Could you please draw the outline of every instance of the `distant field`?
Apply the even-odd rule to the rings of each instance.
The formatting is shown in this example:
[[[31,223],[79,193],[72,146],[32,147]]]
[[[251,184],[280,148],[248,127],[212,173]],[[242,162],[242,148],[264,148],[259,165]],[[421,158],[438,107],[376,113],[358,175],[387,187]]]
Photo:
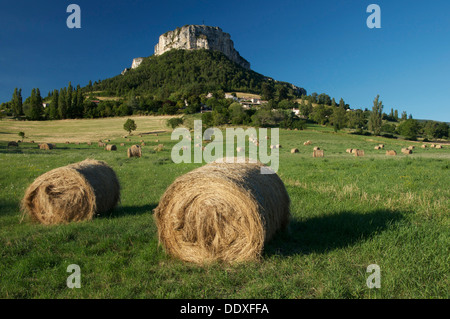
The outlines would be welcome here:
[[[312,125],[305,131],[280,130],[280,167],[278,173],[285,184],[291,199],[292,219],[289,232],[281,233],[266,246],[261,261],[234,265],[215,264],[203,267],[188,264],[169,257],[158,244],[155,225],[152,215],[160,197],[175,178],[203,164],[174,164],[171,160],[171,148],[177,141],[170,141],[170,132],[137,136],[141,132],[166,130],[164,118],[135,117],[138,128],[130,143],[122,138],[124,118],[43,122],[22,122],[0,121],[0,256],[0,298],[354,298],[448,298],[450,230],[450,146],[440,149],[420,149],[420,143],[338,133],[324,127]],[[105,160],[116,171],[121,183],[121,204],[114,210],[89,222],[49,227],[33,224],[26,217],[22,223],[19,205],[26,188],[36,177],[54,168],[87,159]],[[17,132],[20,128],[37,141],[57,142],[56,148],[50,151],[38,150],[35,144],[22,143],[19,148],[7,148],[7,141],[18,139]],[[117,152],[108,152],[96,146],[64,144],[66,140],[74,141],[95,140],[108,137],[119,147]],[[77,263],[81,267],[82,288],[68,289],[66,267]],[[381,288],[368,289],[366,282],[369,275],[366,271],[369,264],[378,264],[381,270]],[[142,139],[146,141],[142,158],[126,158],[126,148]],[[356,157],[344,152],[348,148],[365,149],[365,157]],[[313,146],[320,146],[325,151],[325,158],[312,158]],[[416,145],[412,155],[400,154],[401,147]],[[384,154],[386,149],[395,149],[399,155],[391,157]],[[166,148],[160,153],[152,149],[161,142]],[[374,150],[378,143],[385,143],[385,150]],[[299,153],[291,154],[290,149],[299,148]],[[311,140],[313,145],[303,146],[306,140]]]
[[[20,139],[18,133],[22,130],[26,135],[26,141],[45,142],[51,143],[78,142],[96,141],[100,139],[112,139],[124,136],[128,133],[123,129],[123,125],[128,118],[134,119],[137,125],[137,130],[132,133],[136,134],[143,134],[156,131],[164,131],[168,129],[166,125],[166,120],[174,116],[132,116],[128,117],[122,117],[95,119],[63,120],[53,121],[26,121],[0,120],[0,140],[5,141],[16,141]]]

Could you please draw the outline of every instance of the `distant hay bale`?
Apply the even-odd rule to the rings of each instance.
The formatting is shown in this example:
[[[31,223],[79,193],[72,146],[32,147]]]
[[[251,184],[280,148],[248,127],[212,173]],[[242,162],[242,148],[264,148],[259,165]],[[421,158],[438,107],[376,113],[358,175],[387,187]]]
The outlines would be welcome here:
[[[102,142],[98,142],[98,147],[106,147],[106,144]]]
[[[105,162],[93,160],[86,160],[81,162],[54,169],[38,177],[28,188],[22,201],[22,208],[24,213],[28,213],[32,220],[48,225],[53,224],[66,223],[74,221],[91,220],[95,214],[101,214],[115,207],[120,197],[120,187],[118,179],[115,173]]]
[[[155,142],[158,143],[159,143],[159,139],[156,139]],[[208,142],[210,141],[205,141]]]
[[[421,148],[425,148],[424,149],[428,147],[426,146],[428,145],[425,144],[421,145]]]
[[[346,149],[347,154],[348,153],[352,153],[352,149],[350,148],[348,149]]]
[[[68,141],[66,141],[65,144],[70,144],[70,142]]]
[[[444,147],[441,145],[436,145],[436,149],[441,149]]]
[[[49,143],[43,143],[38,145],[39,149],[44,150],[50,150],[54,148],[54,145]]]
[[[322,150],[314,150],[313,152],[313,156],[314,158],[319,157],[324,157],[324,151]]]
[[[129,138],[126,140],[129,142],[132,140]]]
[[[87,142],[87,145],[90,146],[92,145],[92,142]]]
[[[358,149],[355,154],[356,157],[362,157],[366,154],[364,154],[364,150],[360,150]]]
[[[121,147],[125,146],[125,143],[121,143],[120,146],[123,146]]]
[[[299,153],[299,150],[297,148],[293,148],[292,150],[291,148],[291,153],[294,154],[295,153]]]
[[[414,146],[410,146],[406,149],[413,150],[415,147]]]
[[[304,144],[305,146],[313,144],[312,143],[312,142],[308,140],[309,141],[304,142]]]
[[[435,148],[437,146],[435,144],[431,144],[430,146],[431,148]]]
[[[352,153],[351,151],[352,154],[356,154],[358,150],[359,149],[352,149]]]
[[[283,183],[277,174],[261,174],[261,170],[265,166],[260,163],[211,163],[199,168],[179,177],[170,185],[161,198],[158,206],[153,213],[158,230],[158,238],[167,253],[182,260],[199,264],[205,264],[210,262],[221,261],[228,263],[258,260],[261,255],[265,244],[271,240],[276,232],[286,227],[290,217],[290,198]]]
[[[132,145],[127,151],[127,156],[128,158],[133,157],[141,157],[142,155],[142,150],[140,146],[138,145]]]
[[[146,144],[147,143],[143,142],[142,141],[141,146],[146,146]]]
[[[401,151],[403,154],[412,154],[412,150],[408,148],[402,148]]]
[[[387,150],[386,153],[386,155],[391,156],[396,156],[397,154],[395,150]]]
[[[108,144],[107,146],[106,144],[105,150],[110,151],[116,151],[117,149],[116,145],[112,144]]]
[[[320,150],[320,148],[316,146],[316,148],[315,146],[313,150]]]
[[[164,149],[164,145],[162,144],[158,144],[158,145],[154,147],[154,150],[158,152],[161,151],[165,150]]]
[[[7,146],[10,147],[17,147],[20,145],[18,143],[14,141],[9,141]]]
[[[379,150],[382,148],[379,146],[375,146],[374,148],[375,150]]]
[[[380,149],[382,149],[386,146],[384,144],[379,144]]]

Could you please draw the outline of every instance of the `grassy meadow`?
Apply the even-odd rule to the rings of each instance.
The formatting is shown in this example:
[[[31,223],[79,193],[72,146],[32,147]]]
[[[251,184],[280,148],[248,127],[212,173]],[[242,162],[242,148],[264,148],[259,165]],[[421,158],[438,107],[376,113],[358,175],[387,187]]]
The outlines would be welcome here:
[[[37,122],[0,121],[0,298],[302,298],[449,298],[449,281],[450,145],[444,145],[444,149],[420,148],[421,143],[368,136],[353,135],[343,132],[335,133],[327,128],[311,125],[304,131],[280,130],[280,165],[278,173],[285,184],[291,199],[292,220],[288,231],[279,233],[265,248],[260,261],[233,265],[215,264],[201,267],[173,259],[159,246],[152,214],[166,188],[179,176],[203,164],[174,164],[171,159],[171,149],[178,141],[171,141],[164,117],[136,117],[137,130],[128,142],[124,137],[123,118]],[[105,160],[116,172],[121,183],[121,202],[116,209],[91,221],[57,226],[42,226],[22,217],[19,207],[26,188],[40,175],[54,168],[87,159]],[[81,267],[81,289],[70,289],[66,286],[67,268],[72,263]],[[369,264],[377,264],[381,271],[381,288],[368,289],[366,282],[369,275],[366,271]],[[142,140],[146,141],[142,158],[126,158],[126,148]],[[107,138],[119,148],[116,152],[108,152],[97,146],[97,140]],[[18,131],[24,131],[28,137],[18,148],[6,147],[9,140],[18,140]],[[50,151],[40,150],[30,140],[56,143],[56,148]],[[365,151],[365,157],[356,157],[344,151],[348,148],[359,148]],[[325,158],[312,158],[314,145],[324,150]],[[400,148],[415,145],[412,155],[403,155]],[[386,149],[396,149],[398,156],[385,156]],[[160,152],[152,150],[160,142],[166,148]],[[380,143],[386,144],[384,150],[373,149]],[[299,148],[299,153],[291,154],[290,149]],[[311,140],[313,145],[303,146],[306,140]],[[93,141],[92,147],[83,142]]]

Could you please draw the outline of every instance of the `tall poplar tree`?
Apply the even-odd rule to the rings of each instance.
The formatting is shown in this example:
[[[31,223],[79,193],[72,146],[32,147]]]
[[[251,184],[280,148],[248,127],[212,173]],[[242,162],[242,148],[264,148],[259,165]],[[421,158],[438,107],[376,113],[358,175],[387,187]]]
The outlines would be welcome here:
[[[382,121],[382,112],[383,108],[382,101],[379,101],[379,95],[377,95],[373,103],[374,103],[369,119],[369,130],[371,130],[372,131],[374,135],[380,135],[381,131]]]

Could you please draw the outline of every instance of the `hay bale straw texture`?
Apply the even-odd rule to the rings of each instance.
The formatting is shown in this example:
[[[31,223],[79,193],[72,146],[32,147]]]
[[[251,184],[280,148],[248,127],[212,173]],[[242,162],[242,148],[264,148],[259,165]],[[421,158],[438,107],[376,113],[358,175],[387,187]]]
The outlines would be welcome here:
[[[355,156],[357,157],[361,157],[365,155],[364,152],[364,150],[358,150],[360,149],[356,150]]]
[[[39,149],[44,150],[50,150],[54,148],[54,145],[53,144],[45,143],[41,143],[43,144],[39,144]]]
[[[95,214],[101,214],[115,207],[120,197],[120,185],[117,177],[115,173],[105,162],[93,160],[86,160],[81,162],[54,169],[38,177],[28,188],[22,201],[22,206],[24,213],[28,213],[32,219],[46,225],[66,223],[85,220],[91,220]]]
[[[436,148],[437,149],[441,149],[444,147],[441,145],[436,145],[435,149]]]
[[[109,145],[106,145],[105,149],[108,151],[116,151],[117,149],[116,145],[112,144],[107,144]]]
[[[403,154],[412,154],[412,150],[408,148],[402,148],[401,151]]]
[[[319,157],[324,157],[324,151],[322,150],[314,150],[313,152],[313,156],[314,158]]]
[[[293,148],[292,150],[291,148],[291,153],[294,154],[295,153],[299,153],[299,150],[297,148]]]
[[[219,163],[215,162],[206,165],[179,177],[169,187],[163,195],[155,212],[154,216],[158,230],[159,241],[163,246],[168,254],[185,261],[201,264],[219,261],[230,263],[256,260],[261,256],[264,246],[274,235],[277,231],[288,226],[290,214],[289,210],[290,200],[284,185],[280,178],[275,174],[261,174],[261,169],[265,166],[260,163]]]
[[[140,146],[138,145],[132,145],[127,151],[127,156],[128,158],[135,157],[141,157],[142,155],[142,150]]]
[[[396,156],[397,154],[398,153],[394,150],[387,150],[386,153],[386,155],[392,156]]]

